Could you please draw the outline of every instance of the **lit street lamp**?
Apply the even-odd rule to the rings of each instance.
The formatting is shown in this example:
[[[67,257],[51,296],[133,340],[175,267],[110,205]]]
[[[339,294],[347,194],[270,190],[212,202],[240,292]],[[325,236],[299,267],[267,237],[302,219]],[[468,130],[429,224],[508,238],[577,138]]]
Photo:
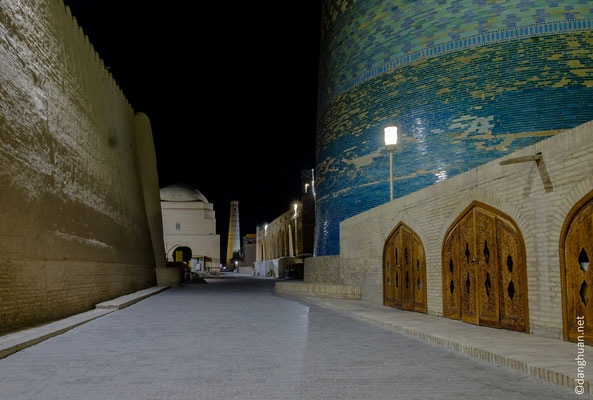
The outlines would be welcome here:
[[[390,200],[393,200],[394,196],[393,187],[393,154],[395,150],[397,142],[397,126],[388,126],[384,128],[384,135],[386,147],[389,153],[390,157]]]

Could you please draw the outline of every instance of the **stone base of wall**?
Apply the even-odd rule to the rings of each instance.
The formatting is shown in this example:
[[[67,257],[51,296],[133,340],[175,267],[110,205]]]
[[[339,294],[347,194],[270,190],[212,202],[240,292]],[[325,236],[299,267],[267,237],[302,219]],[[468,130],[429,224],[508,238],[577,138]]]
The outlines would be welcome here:
[[[155,268],[156,277],[158,286],[162,286],[179,287],[182,281],[184,273],[184,266],[170,266],[163,268]]]
[[[98,303],[156,285],[154,265],[124,264],[93,262],[61,261],[16,261],[12,260],[0,262],[0,333],[8,332],[27,326],[55,320],[92,309]]]
[[[297,296],[302,295],[308,295],[320,297],[327,297],[360,300],[360,290],[357,286],[352,286],[332,284],[315,283],[293,282],[277,282],[275,285],[275,293],[277,294]]]
[[[304,282],[312,282],[334,284],[340,284],[340,258],[339,254],[334,256],[311,257],[304,259]]]

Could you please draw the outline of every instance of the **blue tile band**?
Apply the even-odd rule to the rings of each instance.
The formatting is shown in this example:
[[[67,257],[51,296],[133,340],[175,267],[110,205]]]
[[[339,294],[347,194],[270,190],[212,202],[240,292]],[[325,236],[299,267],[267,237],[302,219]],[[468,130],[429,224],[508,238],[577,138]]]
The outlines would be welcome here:
[[[398,124],[400,136],[394,157],[395,197],[400,197],[441,181],[565,130],[593,120],[593,33],[588,29],[565,33],[553,33],[551,24],[523,27],[527,37],[513,38],[514,28],[499,32],[490,32],[471,38],[460,38],[458,42],[438,44],[431,51],[442,51],[440,55],[402,59],[401,65],[370,75],[320,108],[318,118],[316,183],[317,193],[315,255],[339,254],[339,222],[367,210],[389,201],[389,157],[383,142],[383,128],[388,124]],[[481,43],[489,38],[497,38],[495,43]],[[591,21],[573,21],[587,27]],[[518,1],[498,4],[526,3]],[[526,34],[530,30],[538,35]]]

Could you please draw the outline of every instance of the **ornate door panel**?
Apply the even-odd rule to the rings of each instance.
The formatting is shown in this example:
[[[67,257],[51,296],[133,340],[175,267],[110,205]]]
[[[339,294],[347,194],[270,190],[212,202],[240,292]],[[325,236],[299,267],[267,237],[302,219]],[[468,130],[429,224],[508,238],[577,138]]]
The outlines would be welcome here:
[[[460,319],[460,294],[461,288],[459,276],[460,271],[459,256],[459,228],[457,225],[448,236],[445,242],[443,254],[442,268],[443,286],[443,311],[445,317],[456,319]]]
[[[443,299],[443,312],[446,317],[462,320],[466,322],[493,327],[526,331],[528,326],[527,295],[527,285],[523,242],[520,233],[512,221],[502,214],[487,206],[476,205],[469,206],[467,211],[458,218],[458,222],[452,226],[444,242],[442,255]]]
[[[412,261],[414,274],[414,278],[413,282],[414,286],[414,311],[426,313],[427,312],[426,301],[426,263],[424,250],[422,244],[418,238],[413,237],[413,256]]]
[[[475,217],[476,239],[477,299],[479,313],[479,319],[480,325],[495,327],[500,327],[499,303],[499,272],[497,252],[496,225],[496,220],[495,215],[479,207],[474,207]]]
[[[459,223],[460,235],[460,280],[461,288],[460,292],[461,298],[461,319],[466,322],[478,324],[478,316],[476,300],[477,291],[476,288],[476,262],[474,212],[472,209]]]
[[[526,314],[527,290],[525,278],[526,276],[525,266],[523,262],[521,239],[518,233],[511,225],[499,218],[496,218],[499,247],[499,264],[501,272],[500,285],[500,315],[501,327],[521,331],[526,331]]]
[[[426,262],[424,250],[420,238],[405,225],[400,223],[389,236],[385,244],[383,256],[383,283],[384,305],[420,312],[427,313],[426,286]]]
[[[566,307],[565,326],[565,336],[568,340],[577,341],[579,336],[584,336],[585,343],[593,345],[593,274],[590,262],[593,252],[593,199],[586,204],[575,214],[570,223],[564,242],[564,261],[566,293],[565,303]],[[584,320],[584,324],[579,327],[578,320]]]
[[[402,257],[401,281],[402,295],[402,308],[405,310],[414,310],[414,271],[412,266],[413,258],[412,250],[413,246],[412,237],[409,231],[402,227],[400,228]]]
[[[393,246],[395,251],[395,256],[394,283],[393,289],[394,293],[393,297],[394,299],[394,306],[401,309],[402,303],[402,260],[401,237],[401,231],[402,230],[398,229],[392,238],[393,242]]]
[[[388,241],[385,246],[383,257],[383,283],[384,301],[384,305],[389,306],[394,306],[393,289],[393,282],[395,265],[394,264],[394,250],[392,241]]]

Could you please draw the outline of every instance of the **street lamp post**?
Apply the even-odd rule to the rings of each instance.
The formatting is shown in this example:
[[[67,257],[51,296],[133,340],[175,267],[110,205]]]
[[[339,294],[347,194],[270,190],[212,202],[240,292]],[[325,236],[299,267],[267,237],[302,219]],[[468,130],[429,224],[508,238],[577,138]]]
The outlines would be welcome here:
[[[384,135],[386,147],[389,153],[390,157],[390,200],[392,201],[394,197],[393,184],[393,154],[394,154],[397,142],[397,126],[388,126],[384,128]]]

